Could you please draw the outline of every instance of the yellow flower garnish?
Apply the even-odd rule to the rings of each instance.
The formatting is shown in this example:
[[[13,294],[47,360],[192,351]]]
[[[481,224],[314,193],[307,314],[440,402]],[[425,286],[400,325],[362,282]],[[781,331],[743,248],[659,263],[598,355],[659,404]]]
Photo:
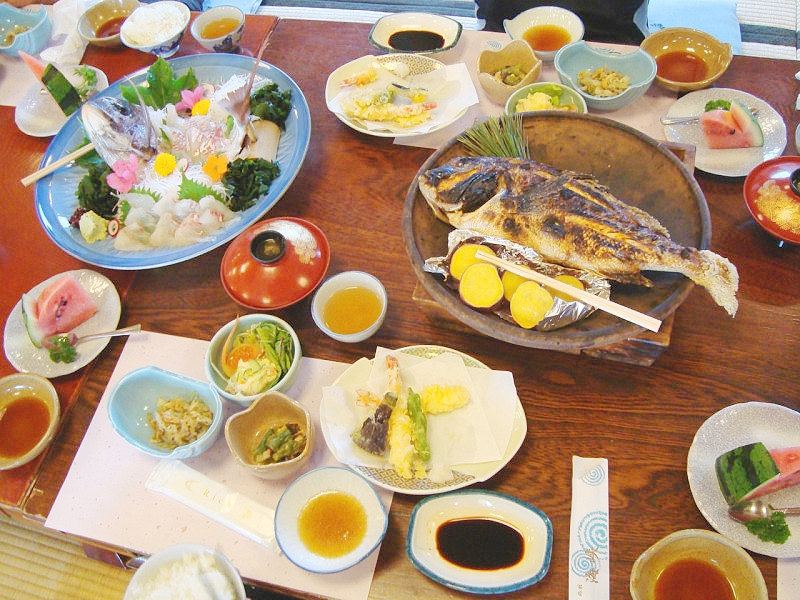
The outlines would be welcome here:
[[[207,114],[210,106],[210,99],[202,99],[195,103],[191,110],[191,116],[205,115]]]
[[[227,171],[227,158],[224,156],[220,156],[210,155],[202,168],[205,173],[214,181],[218,181]]]
[[[176,159],[172,154],[166,153],[161,153],[156,158],[154,162],[154,169],[158,175],[165,177],[172,173],[176,165]]]

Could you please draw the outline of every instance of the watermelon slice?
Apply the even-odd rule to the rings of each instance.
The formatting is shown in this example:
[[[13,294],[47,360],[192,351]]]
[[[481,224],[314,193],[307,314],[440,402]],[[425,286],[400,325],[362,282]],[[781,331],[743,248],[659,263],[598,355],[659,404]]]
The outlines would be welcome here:
[[[796,447],[768,450],[761,441],[736,448],[725,453],[717,458],[715,466],[718,482],[724,497],[730,505],[774,492],[800,483],[800,447]]]
[[[764,140],[763,133],[757,121],[750,111],[742,103],[732,99],[730,110],[718,109],[707,111],[700,116],[700,124],[707,146],[713,149],[744,148],[763,146]]]
[[[41,82],[54,99],[66,116],[68,116],[75,112],[81,105],[83,101],[78,91],[56,67],[49,63],[46,65],[34,57],[28,54],[23,51],[19,51],[19,55],[33,73]]]
[[[41,347],[45,339],[51,336],[70,331],[85,321],[97,312],[98,308],[94,300],[91,296],[72,275],[68,274],[57,279],[43,290],[36,300],[29,294],[23,294],[21,303],[24,323],[29,336],[35,346]]]

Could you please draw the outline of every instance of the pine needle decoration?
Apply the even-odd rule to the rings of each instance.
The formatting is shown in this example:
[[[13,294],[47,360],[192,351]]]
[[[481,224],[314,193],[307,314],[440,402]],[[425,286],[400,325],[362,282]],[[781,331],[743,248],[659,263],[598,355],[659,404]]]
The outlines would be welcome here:
[[[464,132],[457,140],[476,156],[490,156],[520,158],[529,158],[528,146],[524,136],[522,114],[513,114],[489,119],[472,127]]]

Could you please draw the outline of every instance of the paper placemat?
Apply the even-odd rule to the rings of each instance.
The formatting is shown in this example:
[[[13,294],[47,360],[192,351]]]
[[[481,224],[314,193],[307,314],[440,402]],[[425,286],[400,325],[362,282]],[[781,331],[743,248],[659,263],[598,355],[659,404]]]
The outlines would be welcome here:
[[[800,587],[800,558],[790,559],[781,558],[777,560],[777,600],[792,600],[796,598]]]
[[[488,116],[493,117],[504,114],[504,106],[491,101],[478,80],[477,71],[477,63],[480,52],[487,47],[497,50],[510,42],[511,38],[505,33],[464,30],[458,45],[439,60],[447,64],[464,63],[478,92],[479,104],[470,107],[466,114],[449,126],[433,133],[422,135],[395,139],[396,144],[437,149],[475,123],[476,118]],[[659,120],[664,115],[677,98],[677,93],[666,91],[654,83],[644,95],[627,106],[615,111],[590,111],[590,114],[606,117],[632,127],[657,140],[665,140],[664,129]],[[559,77],[552,62],[544,62],[538,81],[547,82],[559,82]],[[624,53],[635,51],[635,47],[617,44],[592,42],[593,47]]]
[[[109,545],[150,554],[175,543],[186,542],[202,543],[218,549],[230,559],[244,578],[330,598],[356,600],[367,599],[379,550],[357,565],[340,573],[316,574],[302,570],[285,557],[165,495],[145,488],[145,482],[161,460],[136,450],[115,433],[107,416],[107,396],[122,376],[135,369],[151,364],[204,381],[204,355],[209,342],[143,331],[129,338],[61,489],[45,523],[47,527]],[[235,462],[222,434],[206,453],[185,462],[188,466],[254,500],[274,509],[288,481],[268,481],[255,477]],[[286,394],[306,405],[319,432],[319,407],[323,386],[331,385],[349,364],[303,357],[298,377]],[[327,449],[322,435],[318,433],[308,470],[322,466],[339,464]],[[378,488],[378,492],[388,512],[391,504],[392,493]],[[242,408],[225,401],[226,417]]]

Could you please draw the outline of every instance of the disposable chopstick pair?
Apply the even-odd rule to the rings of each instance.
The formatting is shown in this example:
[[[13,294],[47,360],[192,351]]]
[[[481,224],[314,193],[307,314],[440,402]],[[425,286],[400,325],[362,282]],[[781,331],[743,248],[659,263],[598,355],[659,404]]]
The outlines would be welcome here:
[[[591,294],[583,290],[557,280],[529,268],[497,257],[480,249],[476,252],[475,257],[486,262],[490,263],[528,279],[535,281],[557,291],[564,293],[578,300],[654,332],[659,330],[661,321],[607,299]]]
[[[93,149],[94,145],[90,142],[83,146],[54,161],[46,166],[21,179],[21,183],[25,186],[29,185],[79,157],[87,153]]]

